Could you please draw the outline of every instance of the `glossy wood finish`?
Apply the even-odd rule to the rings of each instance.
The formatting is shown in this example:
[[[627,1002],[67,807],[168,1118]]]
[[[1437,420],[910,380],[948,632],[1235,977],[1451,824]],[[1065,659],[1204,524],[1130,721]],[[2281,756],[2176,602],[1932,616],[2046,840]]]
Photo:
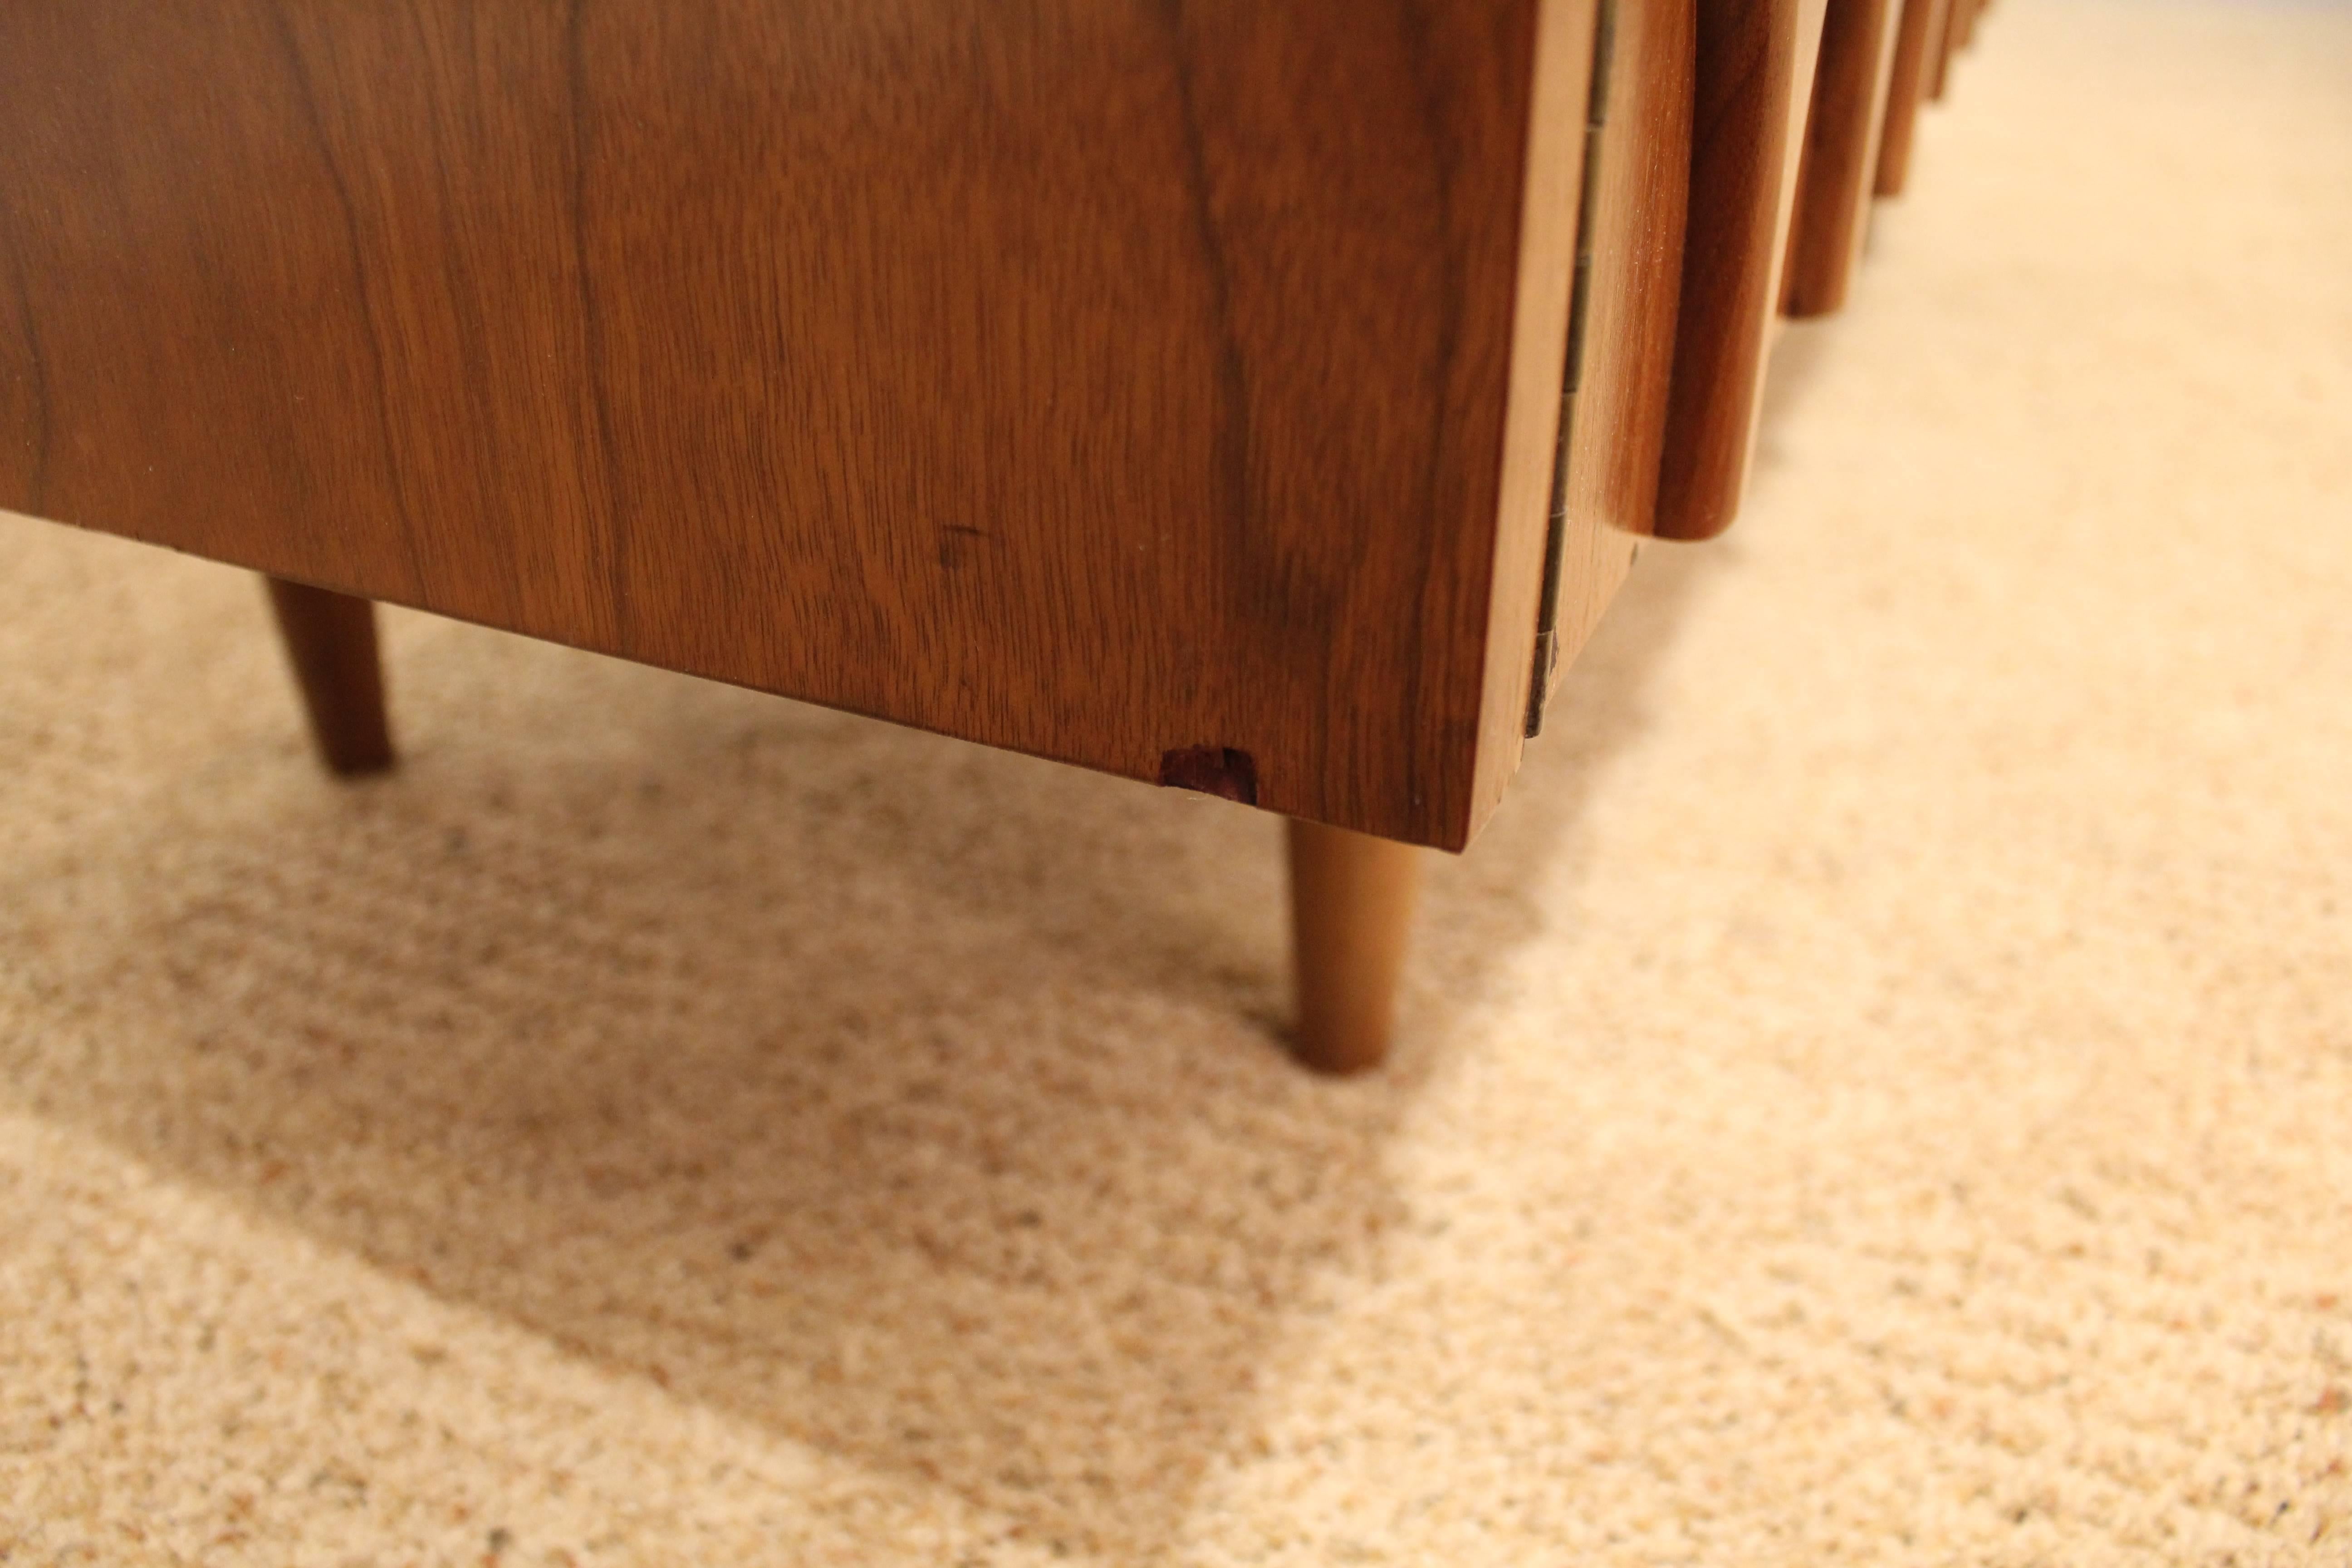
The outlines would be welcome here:
[[[1418,881],[1420,852],[1409,846],[1305,822],[1292,821],[1288,839],[1297,1002],[1297,1050],[1302,1061],[1321,1071],[1347,1074],[1377,1066],[1387,1053]]]
[[[390,767],[395,759],[389,731],[373,603],[282,579],[268,578],[267,593],[280,636],[299,689],[316,748],[329,769],[341,775],[364,774]]]
[[[1796,191],[1781,305],[1787,314],[1801,318],[1827,314],[1843,306],[1864,242],[1898,38],[1897,12],[1902,0],[1828,0]]]
[[[1689,194],[1696,36],[1694,13],[1688,5],[1618,2],[1615,16],[1608,100],[1585,226],[1591,271],[1580,378],[1570,400],[1568,515],[1639,535],[1652,532],[1664,447],[1668,388],[1684,284],[1685,210]],[[1569,638],[1565,628],[1580,627],[1563,605],[1563,661],[1582,637]]]
[[[1696,12],[1690,185],[1683,280],[1654,530],[1662,537],[1692,540],[1718,534],[1737,515],[1749,465],[1765,365],[1777,316],[1796,174],[1823,21],[1824,0],[1699,0]]]
[[[1204,747],[1245,757],[1258,805],[1402,839],[1459,847],[1498,797],[1519,751],[1561,363],[1591,0],[1193,0],[1190,3],[694,0],[352,5],[330,0],[18,0],[0,9],[0,503],[264,571],[1152,781]]]
[[[1875,194],[1882,196],[1900,195],[1907,180],[1919,110],[1926,99],[1934,61],[1933,42],[1948,26],[1948,0],[1904,0],[1874,184]]]

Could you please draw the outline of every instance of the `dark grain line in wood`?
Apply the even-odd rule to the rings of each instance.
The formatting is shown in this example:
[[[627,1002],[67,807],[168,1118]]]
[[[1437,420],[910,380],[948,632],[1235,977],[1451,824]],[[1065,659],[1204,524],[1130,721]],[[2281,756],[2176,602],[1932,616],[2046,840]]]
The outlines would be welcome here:
[[[9,319],[16,341],[3,363],[11,368],[0,376],[0,442],[8,441],[8,432],[19,432],[14,441],[24,477],[21,482],[27,510],[38,510],[45,496],[52,436],[47,375],[26,274],[5,225],[6,213],[0,211],[0,247],[9,259]]]
[[[299,106],[307,137],[332,191],[335,209],[347,247],[352,290],[361,305],[362,326],[356,335],[366,352],[369,373],[366,381],[385,468],[383,480],[396,510],[396,534],[413,583],[424,581],[425,570],[420,558],[413,498],[406,492],[394,456],[397,451],[388,404],[390,388],[382,341],[373,324],[378,315],[371,292],[359,215],[345,177],[337,162],[313,85],[282,0],[268,6],[267,16],[282,56],[294,102]],[[272,578],[273,603],[280,581]]]
[[[583,386],[592,417],[597,469],[606,494],[616,489],[621,459],[605,382],[608,363],[600,306],[588,252],[591,152],[588,141],[589,71],[582,37],[587,0],[571,0],[564,26],[564,48],[571,148],[571,237],[585,357]],[[615,505],[610,521],[594,544],[600,558],[594,575],[605,585],[614,637],[625,643],[631,639],[631,583],[622,565],[625,553],[623,511]]]

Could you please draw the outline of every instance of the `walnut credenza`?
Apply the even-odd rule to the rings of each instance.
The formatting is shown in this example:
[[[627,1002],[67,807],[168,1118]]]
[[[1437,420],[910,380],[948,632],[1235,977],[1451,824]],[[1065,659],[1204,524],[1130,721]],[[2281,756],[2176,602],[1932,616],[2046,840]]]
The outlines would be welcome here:
[[[1737,512],[1774,316],[1840,298],[1875,184],[1899,181],[1913,108],[1974,11],[1938,0],[811,0],[15,1],[0,11],[0,505],[181,549],[266,574],[324,754],[344,771],[389,762],[369,602],[383,600],[1137,778],[1221,794],[1293,818],[1306,1054],[1328,1066],[1377,1057],[1411,892],[1410,845],[1463,849],[1500,800],[1555,671],[1590,633],[1645,535],[1706,538]]]

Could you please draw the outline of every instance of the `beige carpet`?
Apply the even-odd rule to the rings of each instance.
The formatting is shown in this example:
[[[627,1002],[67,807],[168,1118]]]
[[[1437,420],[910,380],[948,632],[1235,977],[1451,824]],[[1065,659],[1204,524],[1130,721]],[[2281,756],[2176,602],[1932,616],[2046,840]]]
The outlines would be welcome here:
[[[1786,341],[1751,512],[1720,545],[1647,552],[1495,826],[1465,859],[1435,864],[1393,1071],[1339,1086],[1291,1071],[1274,1043],[1285,988],[1276,824],[1255,815],[404,614],[388,630],[405,768],[389,781],[337,789],[312,768],[255,586],[236,573],[18,519],[0,520],[0,1557],[11,1563],[2347,1563],[2352,1540],[2352,8],[2006,0],[1923,128],[1912,195],[1887,210],[1852,310]]]

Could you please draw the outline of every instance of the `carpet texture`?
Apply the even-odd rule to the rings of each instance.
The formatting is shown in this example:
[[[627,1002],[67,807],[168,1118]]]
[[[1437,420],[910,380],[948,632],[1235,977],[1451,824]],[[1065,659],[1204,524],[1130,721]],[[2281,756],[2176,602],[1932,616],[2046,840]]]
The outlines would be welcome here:
[[[1465,858],[1433,862],[1391,1069],[1336,1085],[1286,1065],[1278,825],[1254,814],[404,613],[385,622],[403,769],[341,788],[313,767],[256,584],[239,573],[24,519],[0,519],[0,1559],[32,1563],[2347,1563],[2352,1538],[2352,8],[2008,0],[1961,61],[1845,315],[1783,341],[1749,513],[1719,544],[1647,550],[1495,825]]]

